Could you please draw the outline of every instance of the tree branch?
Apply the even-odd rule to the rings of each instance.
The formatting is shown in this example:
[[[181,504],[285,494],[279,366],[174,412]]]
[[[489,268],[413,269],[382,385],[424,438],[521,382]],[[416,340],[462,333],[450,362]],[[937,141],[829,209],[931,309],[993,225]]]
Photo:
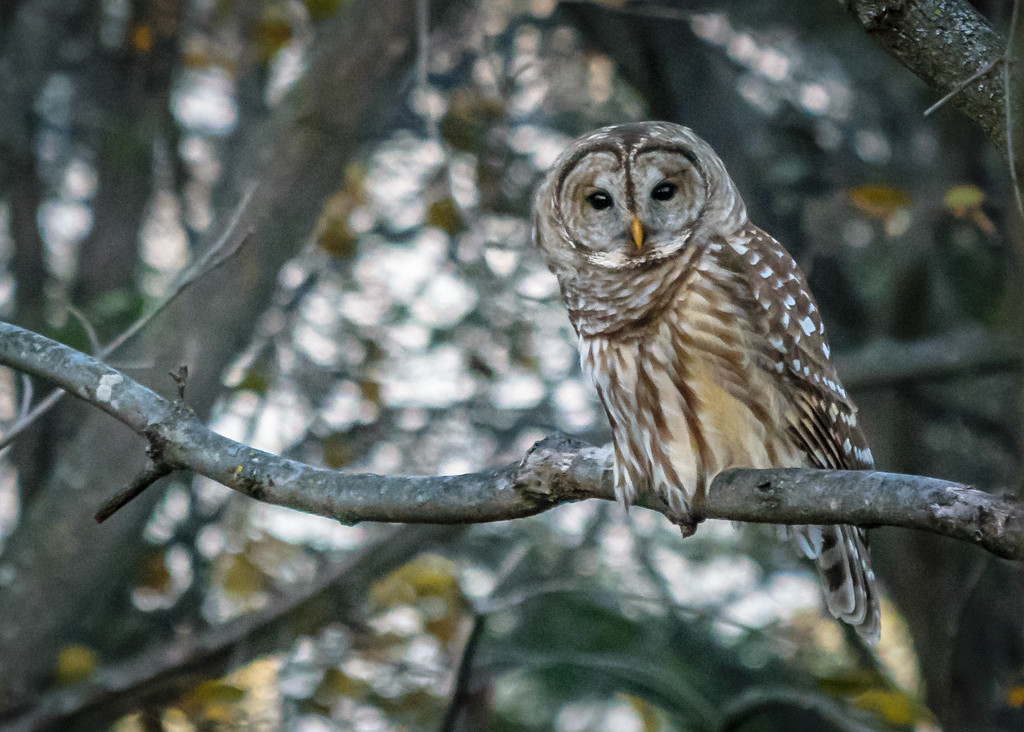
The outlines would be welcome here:
[[[106,412],[147,438],[169,468],[192,470],[258,500],[332,518],[350,525],[364,521],[446,524],[475,523],[527,517],[564,503],[591,498],[615,500],[606,451],[559,434],[535,444],[522,462],[459,476],[388,476],[344,473],[318,468],[253,449],[209,430],[182,404],[169,401],[90,356],[16,326],[0,322],[0,363],[49,380]],[[784,468],[767,470],[731,469],[715,477],[703,509],[704,517],[762,523],[886,525],[920,529],[974,543],[1004,558],[1024,559],[1024,513],[1014,501],[940,479],[866,471],[830,471]],[[645,496],[636,504],[663,512],[667,509],[656,496]]]
[[[360,551],[323,570],[312,583],[275,599],[266,607],[220,625],[200,629],[196,634],[185,634],[143,650],[130,658],[100,667],[87,683],[52,689],[13,708],[0,709],[0,729],[10,732],[105,729],[120,717],[146,705],[171,703],[203,679],[215,678],[258,657],[289,647],[297,635],[315,635],[326,623],[350,623],[360,599],[373,581],[400,566],[417,554],[451,541],[461,529],[456,527],[419,527],[410,530],[389,531]]]
[[[854,710],[827,697],[823,694],[811,693],[801,689],[781,687],[758,687],[739,695],[725,707],[718,732],[730,732],[741,729],[763,712],[776,707],[792,707],[814,712],[841,732],[875,732],[878,728],[859,718],[869,716],[861,710]]]
[[[249,184],[224,231],[216,242],[179,275],[170,291],[150,310],[135,321],[124,331],[104,347],[95,349],[96,356],[101,359],[110,355],[141,331],[195,283],[230,260],[249,239],[252,231],[236,236],[237,227],[253,196],[256,186]],[[45,397],[29,412],[24,415],[0,440],[0,450],[4,449],[38,418],[49,410],[61,399],[65,392],[56,390]],[[95,342],[95,336],[86,320],[80,319],[89,332],[90,340]],[[69,309],[73,315],[77,312],[73,309]]]
[[[847,0],[847,8],[874,40],[918,77],[945,93],[952,92],[981,69],[988,68],[990,73],[959,89],[951,103],[978,124],[996,147],[1003,151],[1007,149],[1004,75],[996,71],[1006,45],[1004,40],[972,5],[964,0],[903,0],[899,2],[880,0]]]
[[[1007,44],[982,16],[967,0],[904,0],[900,2],[885,2],[881,0],[847,0],[847,7],[870,37],[894,56],[910,71],[941,91],[950,92],[983,68],[995,69]],[[991,73],[959,91],[952,99],[952,105],[979,124],[993,144],[1001,150],[1007,150],[1007,134],[1004,75]]]
[[[913,341],[877,340],[857,350],[837,355],[836,366],[847,389],[854,392],[886,387],[907,382],[933,382],[1017,370],[1024,364],[1024,349],[1018,339],[1010,335],[985,329],[965,328],[933,337]]]

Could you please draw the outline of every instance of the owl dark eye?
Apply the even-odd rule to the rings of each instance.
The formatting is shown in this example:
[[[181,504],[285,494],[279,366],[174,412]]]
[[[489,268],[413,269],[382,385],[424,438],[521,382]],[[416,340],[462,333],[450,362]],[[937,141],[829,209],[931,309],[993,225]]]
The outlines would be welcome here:
[[[601,190],[597,190],[586,196],[585,200],[596,210],[603,210],[609,208],[613,202],[611,196],[605,191]]]
[[[651,191],[651,198],[658,201],[665,201],[670,200],[674,196],[678,189],[676,184],[669,182],[661,182]]]

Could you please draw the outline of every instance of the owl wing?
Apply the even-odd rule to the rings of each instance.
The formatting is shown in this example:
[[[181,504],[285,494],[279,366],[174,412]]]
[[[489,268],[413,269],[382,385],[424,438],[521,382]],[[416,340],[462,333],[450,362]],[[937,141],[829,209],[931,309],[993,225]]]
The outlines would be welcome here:
[[[762,341],[757,351],[762,367],[780,374],[788,405],[785,411],[788,432],[794,443],[806,457],[808,466],[826,469],[873,469],[873,457],[856,420],[856,409],[839,380],[834,367],[818,307],[795,260],[775,239],[757,227],[749,226],[728,249],[744,260],[742,268],[748,290],[747,311]],[[879,635],[877,594],[870,565],[867,535],[861,528],[843,525],[790,527],[795,540],[808,557],[815,560],[826,594],[828,608],[833,615],[855,626],[861,635],[872,640]]]

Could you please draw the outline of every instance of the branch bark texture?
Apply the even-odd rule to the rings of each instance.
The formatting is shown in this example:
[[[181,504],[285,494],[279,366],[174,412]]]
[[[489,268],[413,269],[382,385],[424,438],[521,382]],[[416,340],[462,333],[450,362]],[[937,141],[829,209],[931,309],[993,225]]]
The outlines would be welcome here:
[[[967,0],[847,0],[847,7],[871,38],[921,79],[945,93],[952,91],[983,68],[991,68],[990,72],[957,92],[950,103],[978,124],[996,147],[1003,151],[1007,150],[1005,91],[1005,79],[1000,67],[1006,45],[1004,40]]]
[[[90,356],[16,326],[0,322],[0,364],[50,380],[122,422],[150,441],[150,450],[169,469],[190,469],[258,500],[332,518],[350,525],[364,521],[445,524],[477,523],[526,517],[565,503],[590,498],[615,500],[606,451],[562,435],[552,436],[536,444],[523,461],[492,470],[456,476],[390,476],[344,473],[311,466],[257,450],[211,431],[184,405],[168,400]],[[762,523],[886,525],[925,530],[974,543],[1004,558],[1024,559],[1024,512],[1016,502],[956,483],[930,478],[870,471],[827,471],[791,468],[765,470],[731,469],[716,476],[704,507],[704,517]],[[658,511],[666,509],[655,496],[646,496],[638,504]]]

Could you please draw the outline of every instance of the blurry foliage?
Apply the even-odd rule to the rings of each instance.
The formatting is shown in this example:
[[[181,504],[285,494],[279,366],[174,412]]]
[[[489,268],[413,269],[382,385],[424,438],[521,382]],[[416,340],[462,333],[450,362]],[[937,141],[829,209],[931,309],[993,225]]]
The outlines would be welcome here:
[[[446,105],[447,109],[439,124],[439,131],[442,138],[454,150],[462,152],[477,153],[487,147],[488,137],[496,124],[507,120],[509,111],[504,100],[489,95],[477,87],[456,87],[451,93]]]
[[[374,583],[368,594],[371,612],[383,613],[404,606],[418,608],[423,615],[424,629],[447,646],[455,639],[461,612],[466,609],[456,573],[458,568],[453,562],[437,555],[423,555]]]
[[[898,213],[907,209],[911,203],[911,198],[907,191],[884,185],[864,185],[849,190],[848,194],[851,201],[857,209],[866,216],[879,219],[884,222],[889,220]]]
[[[347,0],[302,0],[309,13],[311,18],[315,22],[331,16],[339,10]]]
[[[69,686],[86,681],[92,677],[95,672],[98,660],[96,652],[88,647],[77,645],[70,645],[62,648],[59,653],[55,672],[55,683],[60,686]]]
[[[920,722],[931,723],[931,716],[919,701],[900,690],[892,690],[870,689],[854,697],[852,701],[854,705],[862,709],[873,712],[886,721],[895,725],[908,726],[915,725]]]
[[[287,7],[280,3],[275,2],[264,4],[262,11],[253,29],[256,58],[261,63],[269,62],[279,50],[285,46],[292,38],[292,26]]]
[[[338,191],[324,204],[323,211],[314,236],[319,246],[332,256],[344,259],[350,259],[355,256],[358,234],[350,228],[349,219],[354,209],[365,203],[365,172],[361,165],[353,163],[346,168],[344,188]]]

